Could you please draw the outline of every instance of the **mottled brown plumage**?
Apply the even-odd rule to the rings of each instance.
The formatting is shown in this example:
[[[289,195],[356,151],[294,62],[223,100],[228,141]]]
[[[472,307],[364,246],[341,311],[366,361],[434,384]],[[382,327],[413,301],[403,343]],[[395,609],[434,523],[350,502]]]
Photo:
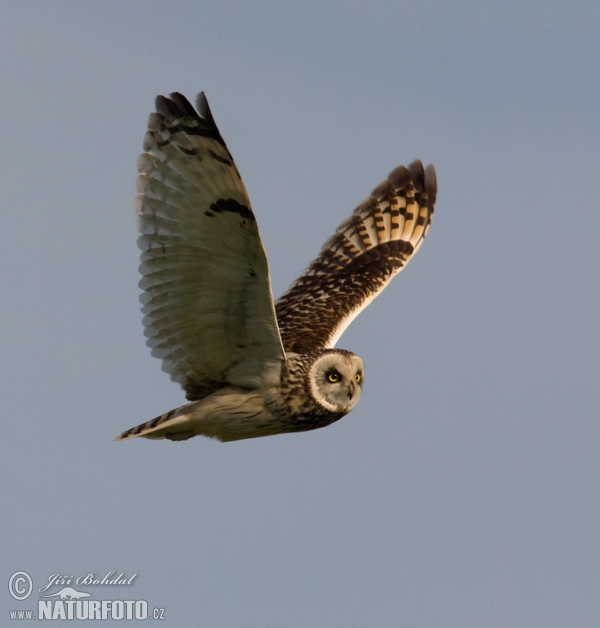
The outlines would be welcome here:
[[[386,180],[374,189],[371,196],[360,204],[351,216],[338,227],[334,236],[325,243],[319,255],[276,303],[277,319],[285,350],[302,353],[318,347],[332,346],[355,315],[383,289],[391,279],[409,260],[420,245],[430,224],[436,196],[435,172],[430,165],[425,173],[421,161],[414,161],[408,170],[402,166],[395,169]]]

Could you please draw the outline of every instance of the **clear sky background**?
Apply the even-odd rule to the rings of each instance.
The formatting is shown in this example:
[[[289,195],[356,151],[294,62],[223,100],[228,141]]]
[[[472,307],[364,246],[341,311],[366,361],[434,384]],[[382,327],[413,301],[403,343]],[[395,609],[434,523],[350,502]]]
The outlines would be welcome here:
[[[2,194],[0,387],[3,428],[0,449],[1,623],[10,609],[37,608],[38,593],[22,603],[10,598],[6,584],[13,571],[26,570],[40,588],[51,574],[139,573],[129,590],[79,587],[100,599],[143,599],[166,610],[165,626],[334,628],[340,627],[553,628],[597,626],[600,619],[600,332],[598,169],[600,138],[600,5],[595,1],[372,1],[232,2],[227,0],[103,3],[5,1],[0,4],[0,173]],[[134,226],[135,166],[155,94],[178,90],[192,98],[202,89],[248,187],[267,252],[276,296],[301,272],[340,222],[397,165],[418,157],[438,169],[439,197],[429,237],[412,263],[346,332],[338,345],[358,353],[367,365],[361,404],[347,417],[325,430],[224,444],[200,438],[185,442],[111,441],[119,432],[183,403],[185,397],[145,346],[139,309],[137,233]]]

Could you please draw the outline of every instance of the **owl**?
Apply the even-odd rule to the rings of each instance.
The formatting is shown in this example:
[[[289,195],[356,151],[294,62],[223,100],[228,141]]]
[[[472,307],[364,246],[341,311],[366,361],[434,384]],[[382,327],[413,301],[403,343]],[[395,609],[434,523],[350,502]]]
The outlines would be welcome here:
[[[180,441],[200,434],[223,442],[321,428],[341,419],[356,406],[364,386],[363,361],[350,351],[333,348],[348,325],[379,294],[420,248],[433,215],[437,184],[433,165],[424,169],[420,161],[396,168],[354,211],[323,246],[317,258],[275,303],[272,296],[268,265],[253,210],[238,169],[216,125],[204,93],[198,95],[195,109],[181,93],[156,98],[156,113],[150,114],[143,153],[139,156],[136,207],[138,218],[143,322],[151,353],[162,361],[162,369],[184,388],[189,403],[121,433],[117,440],[139,437]]]

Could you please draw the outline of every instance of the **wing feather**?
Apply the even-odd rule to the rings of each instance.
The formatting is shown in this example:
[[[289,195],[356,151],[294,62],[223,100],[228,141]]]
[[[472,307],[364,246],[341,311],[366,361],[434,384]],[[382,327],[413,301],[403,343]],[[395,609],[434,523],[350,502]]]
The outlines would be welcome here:
[[[175,93],[168,98],[159,95],[156,100],[156,113],[150,114],[143,152],[138,161],[138,196],[135,203],[140,233],[142,308],[145,331],[152,354],[162,360],[164,370],[186,389],[188,399],[196,400],[227,381],[228,373],[234,370],[238,378],[254,376],[259,363],[284,357],[275,316],[267,262],[250,202],[240,175],[215,123],[203,93],[198,96],[197,105],[200,116],[183,95]]]
[[[388,179],[375,188],[370,196],[357,207],[351,216],[340,225],[333,236],[325,243],[319,255],[276,303],[277,318],[285,351],[303,353],[320,348],[333,347],[343,332],[355,317],[384,289],[391,280],[408,262],[421,245],[428,229],[434,209],[437,189],[435,170],[430,164],[425,170],[420,160],[416,160],[407,168],[400,166],[390,173]]]

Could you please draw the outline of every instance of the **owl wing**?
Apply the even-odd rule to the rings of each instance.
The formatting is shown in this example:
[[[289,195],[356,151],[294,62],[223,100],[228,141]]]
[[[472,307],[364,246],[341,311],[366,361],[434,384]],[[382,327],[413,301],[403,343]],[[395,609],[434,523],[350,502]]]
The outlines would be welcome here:
[[[203,92],[197,98],[198,114],[184,96],[175,92],[169,98],[157,96],[155,113],[150,114],[143,152],[138,161],[138,196],[136,200],[141,256],[141,281],[145,334],[153,355],[161,359],[163,369],[186,390],[189,401],[199,399],[232,378],[231,372],[244,381],[256,377],[265,361],[282,358],[284,354],[275,316],[267,260],[244,184],[215,123]]]
[[[391,280],[409,261],[421,245],[429,227],[434,209],[437,187],[435,171],[431,164],[425,170],[418,159],[407,168],[400,166],[391,172],[388,179],[374,189],[371,196],[361,203],[350,217],[339,226],[335,233],[324,245],[319,255],[276,303],[277,319],[285,351],[303,353],[319,348],[333,347],[349,324],[387,285]]]

